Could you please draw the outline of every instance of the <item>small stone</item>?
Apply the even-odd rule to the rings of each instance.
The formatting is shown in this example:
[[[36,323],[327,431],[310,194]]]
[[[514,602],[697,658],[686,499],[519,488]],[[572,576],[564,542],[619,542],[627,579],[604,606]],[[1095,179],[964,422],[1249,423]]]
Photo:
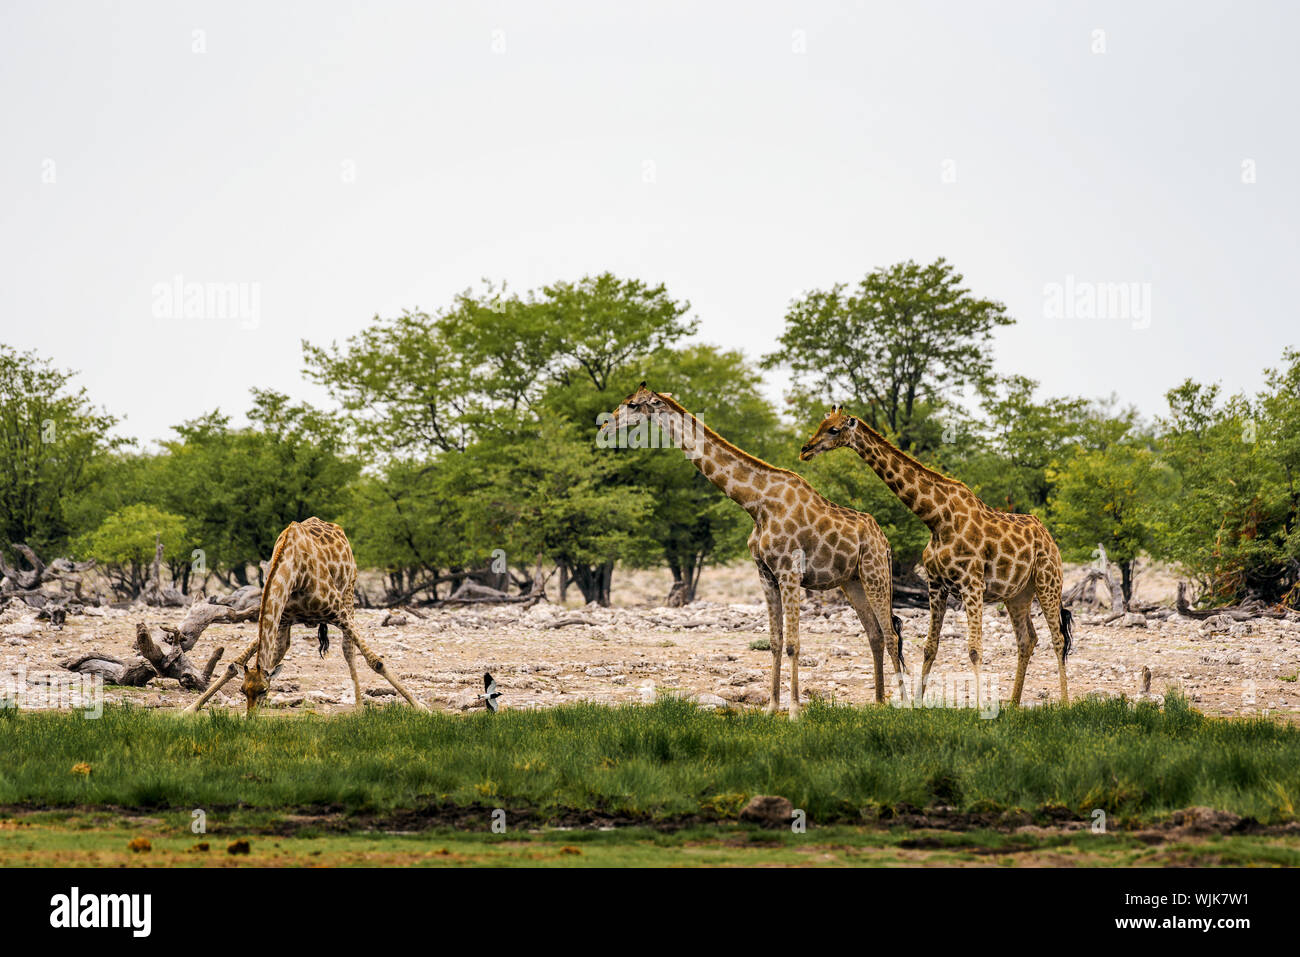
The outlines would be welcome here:
[[[774,828],[789,824],[793,817],[793,805],[787,798],[773,795],[755,795],[740,812],[740,820]]]
[[[697,706],[706,709],[724,708],[728,706],[728,702],[722,697],[716,694],[708,693],[698,693],[691,698]]]

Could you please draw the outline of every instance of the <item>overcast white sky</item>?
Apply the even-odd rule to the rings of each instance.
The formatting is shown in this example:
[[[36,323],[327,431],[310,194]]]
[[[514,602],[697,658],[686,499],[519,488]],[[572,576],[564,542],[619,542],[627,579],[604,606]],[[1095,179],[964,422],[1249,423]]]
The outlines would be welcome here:
[[[1300,345],[1294,285],[1298,256],[1297,4],[1265,3],[611,3],[42,3],[7,0],[0,8],[0,341],[53,356],[124,422],[123,431],[150,441],[212,407],[242,414],[252,385],[320,399],[302,377],[301,338],[326,343],[409,306],[433,310],[485,276],[523,288],[603,270],[664,283],[702,319],[701,338],[757,355],[772,348],[791,297],[905,258],[949,257],[978,294],[1003,300],[1019,323],[997,335],[997,369],[1037,377],[1051,394],[1118,395],[1150,415],[1163,410],[1163,392],[1187,375],[1250,391],[1286,345]],[[156,317],[155,287],[179,275],[194,283],[243,283],[261,296],[257,321]],[[1055,318],[1045,313],[1045,286],[1073,283],[1149,283],[1150,317]]]

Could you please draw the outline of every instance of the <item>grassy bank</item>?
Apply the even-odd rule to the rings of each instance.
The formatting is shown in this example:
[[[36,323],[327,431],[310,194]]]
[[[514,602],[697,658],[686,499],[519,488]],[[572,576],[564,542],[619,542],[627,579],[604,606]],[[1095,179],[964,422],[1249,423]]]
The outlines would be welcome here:
[[[191,834],[189,814],[137,816],[97,812],[41,811],[0,818],[0,866],[187,867],[451,866],[600,867],[619,866],[1080,866],[1101,867],[1234,866],[1300,866],[1300,837],[1271,835],[1172,835],[1165,841],[1144,840],[1130,832],[1095,834],[1088,830],[1005,833],[991,830],[918,832],[903,828],[885,829],[840,824],[814,828],[800,834],[786,829],[766,830],[729,822],[696,825],[668,832],[642,826],[603,830],[516,829],[493,835],[483,820],[476,830],[439,828],[415,833],[337,831],[306,826],[285,833],[279,824],[236,813],[234,821],[213,815],[207,834]]]
[[[539,711],[466,715],[421,714],[397,706],[339,717],[263,717],[250,723],[231,713],[184,716],[116,706],[94,721],[76,714],[0,712],[0,806],[116,806],[130,808],[332,808],[370,814],[448,805],[529,809],[543,819],[575,810],[639,819],[698,816],[705,819],[732,818],[749,795],[784,794],[815,823],[857,822],[910,808],[949,807],[968,812],[1088,817],[1094,808],[1105,809],[1115,823],[1150,822],[1184,806],[1207,805],[1272,824],[1294,819],[1300,787],[1300,729],[1269,720],[1208,720],[1175,696],[1165,706],[1084,700],[1067,708],[1007,709],[991,721],[965,710],[808,707],[798,723],[757,713],[707,712],[673,699],[643,708],[582,705]]]

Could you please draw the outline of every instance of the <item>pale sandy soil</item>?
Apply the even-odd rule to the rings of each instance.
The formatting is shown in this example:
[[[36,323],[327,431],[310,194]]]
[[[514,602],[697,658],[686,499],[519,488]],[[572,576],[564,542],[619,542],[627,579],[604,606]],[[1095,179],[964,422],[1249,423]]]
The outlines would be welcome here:
[[[417,697],[432,707],[459,710],[480,690],[484,670],[495,674],[506,707],[529,708],[577,701],[642,702],[664,693],[713,696],[742,705],[767,704],[771,654],[748,646],[767,635],[767,615],[752,565],[705,571],[698,602],[682,610],[658,607],[670,584],[667,572],[620,571],[615,578],[615,608],[582,609],[575,589],[566,607],[547,602],[525,611],[514,605],[424,611],[425,620],[407,616],[406,625],[381,627],[386,611],[358,611],[361,629]],[[1202,622],[1176,617],[1140,628],[1101,626],[1103,612],[1077,616],[1075,648],[1068,665],[1071,694],[1139,695],[1143,665],[1152,671],[1151,691],[1157,696],[1177,685],[1206,713],[1300,715],[1300,621],[1258,619],[1221,634],[1207,631]],[[51,675],[69,678],[57,665],[61,659],[95,650],[130,658],[137,621],[179,623],[183,611],[139,607],[125,610],[98,609],[70,619],[61,632],[10,608],[0,615],[0,675],[22,672],[30,689],[40,686]],[[857,619],[846,605],[810,602],[804,605],[801,678],[803,693],[859,705],[875,698],[870,656]],[[301,627],[269,700],[272,707],[334,711],[351,705],[351,684],[336,641],[324,661],[317,657],[313,630]],[[1016,656],[1010,624],[998,607],[985,608],[984,669],[1003,699],[1010,694]],[[949,611],[933,676],[935,688],[962,682],[968,673],[964,614]],[[1034,616],[1040,641],[1030,666],[1024,699],[1027,705],[1057,699],[1056,663],[1042,618]],[[157,679],[145,689],[106,688],[106,701],[128,700],[156,707],[182,707],[194,698],[171,679]],[[210,626],[190,656],[201,662],[221,643],[230,658],[256,636],[256,624]],[[903,609],[906,660],[919,673],[927,613]],[[1140,599],[1172,602],[1174,577],[1154,569],[1139,579]],[[217,705],[241,705],[235,680],[217,697]],[[389,686],[363,667],[363,689],[379,691]],[[549,628],[559,620],[577,616],[590,622]],[[783,703],[788,696],[788,660],[783,668]],[[1067,587],[1079,574],[1067,574]]]

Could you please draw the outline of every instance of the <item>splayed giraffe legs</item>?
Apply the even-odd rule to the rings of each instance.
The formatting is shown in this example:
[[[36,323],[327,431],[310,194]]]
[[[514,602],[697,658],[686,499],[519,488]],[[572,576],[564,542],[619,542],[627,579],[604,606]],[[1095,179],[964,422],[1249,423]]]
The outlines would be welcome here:
[[[408,692],[397,677],[392,672],[388,670],[383,660],[368,647],[357,632],[354,623],[350,620],[339,622],[346,641],[352,642],[372,669],[385,678],[402,697],[406,699],[408,703],[420,710],[427,711],[428,709]]]
[[[240,667],[244,666],[257,650],[259,642],[255,639],[246,650],[236,659],[228,664],[225,672],[220,679],[210,685],[197,700],[184,709],[184,713],[198,713],[203,707],[221,688],[238,674]]]
[[[342,653],[349,670],[354,690],[354,710],[361,710],[363,706],[363,700],[355,660],[355,645],[345,630],[342,642]]]

